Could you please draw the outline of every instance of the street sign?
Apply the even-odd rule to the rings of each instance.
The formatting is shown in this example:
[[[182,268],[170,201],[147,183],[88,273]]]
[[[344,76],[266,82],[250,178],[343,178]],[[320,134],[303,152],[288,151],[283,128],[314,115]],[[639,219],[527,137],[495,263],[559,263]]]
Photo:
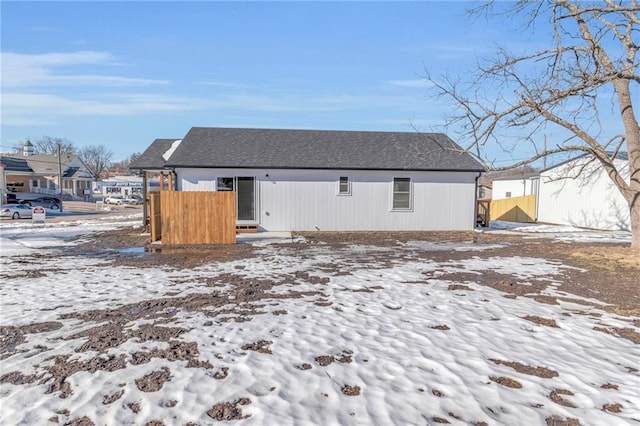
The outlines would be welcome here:
[[[45,208],[40,206],[37,206],[32,208],[32,223],[45,223],[46,216],[46,212]]]

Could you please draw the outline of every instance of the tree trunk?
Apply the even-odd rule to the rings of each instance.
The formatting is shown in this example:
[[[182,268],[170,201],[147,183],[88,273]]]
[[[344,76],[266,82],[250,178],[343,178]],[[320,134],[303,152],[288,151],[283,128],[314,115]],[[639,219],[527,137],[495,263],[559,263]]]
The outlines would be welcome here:
[[[640,249],[640,193],[637,193],[635,198],[632,202],[630,208],[630,223],[632,236],[632,240],[631,247],[634,248]]]

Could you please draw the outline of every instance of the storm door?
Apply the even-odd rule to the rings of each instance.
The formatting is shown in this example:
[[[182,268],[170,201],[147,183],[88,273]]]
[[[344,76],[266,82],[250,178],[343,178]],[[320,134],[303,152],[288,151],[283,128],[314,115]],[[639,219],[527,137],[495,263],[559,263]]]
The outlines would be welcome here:
[[[236,185],[237,221],[248,221],[255,222],[255,177],[236,177]]]

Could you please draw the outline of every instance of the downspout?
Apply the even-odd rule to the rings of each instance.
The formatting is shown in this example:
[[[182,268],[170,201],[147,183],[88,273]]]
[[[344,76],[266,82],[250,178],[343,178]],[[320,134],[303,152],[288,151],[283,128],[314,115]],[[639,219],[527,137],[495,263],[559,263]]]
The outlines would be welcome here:
[[[150,232],[149,226],[149,216],[148,212],[149,212],[148,204],[149,202],[147,193],[148,193],[147,187],[148,183],[148,173],[146,170],[142,172],[143,174],[142,194],[143,198],[143,220],[142,218],[143,224],[144,232]]]
[[[478,219],[478,184],[481,173],[477,173],[475,180],[474,201],[474,212],[473,225],[472,229],[474,229],[477,227]]]

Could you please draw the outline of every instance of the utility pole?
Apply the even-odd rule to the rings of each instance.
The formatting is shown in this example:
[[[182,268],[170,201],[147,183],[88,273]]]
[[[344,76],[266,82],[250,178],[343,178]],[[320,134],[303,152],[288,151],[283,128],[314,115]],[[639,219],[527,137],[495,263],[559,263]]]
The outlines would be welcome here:
[[[546,170],[547,168],[547,155],[545,155],[543,158],[543,170]],[[547,137],[545,133],[544,138],[544,151],[546,154],[547,149]]]
[[[63,208],[63,184],[62,180],[63,176],[62,176],[61,153],[61,144],[59,141],[57,145],[58,165],[58,172],[59,194],[59,210],[62,214]]]

